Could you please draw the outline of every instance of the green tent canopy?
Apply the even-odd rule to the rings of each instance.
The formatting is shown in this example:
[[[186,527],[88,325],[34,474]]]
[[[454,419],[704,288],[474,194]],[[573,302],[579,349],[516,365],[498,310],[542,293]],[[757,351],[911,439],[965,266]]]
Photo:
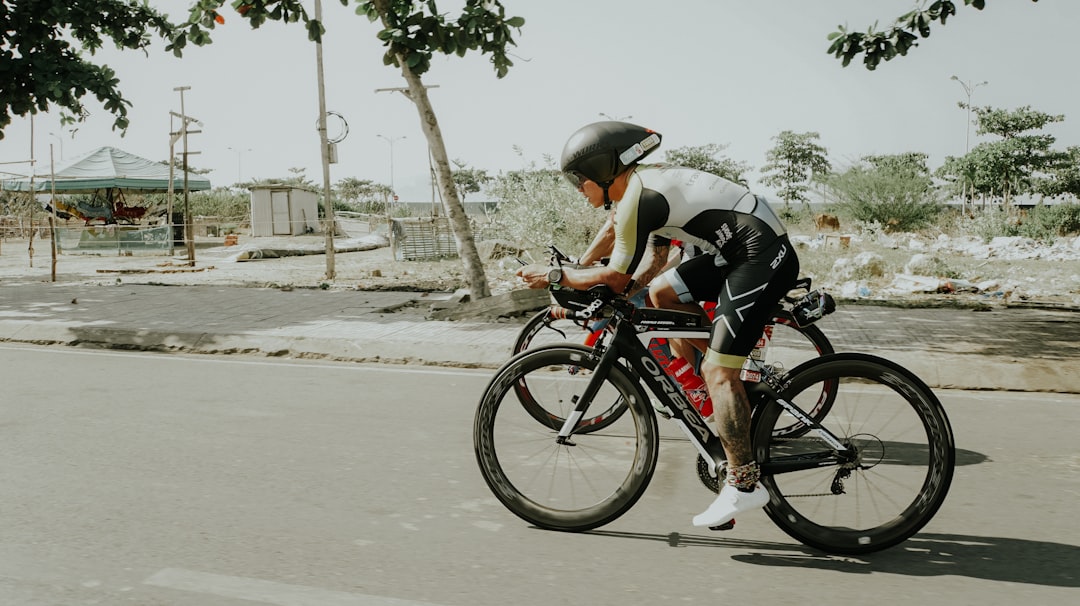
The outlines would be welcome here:
[[[143,158],[113,147],[101,147],[66,164],[55,173],[55,192],[67,194],[80,193],[94,193],[101,190],[116,189],[144,193],[166,193],[169,188],[169,165]],[[53,177],[48,173],[34,175],[33,190],[38,193],[50,193],[53,189]],[[11,191],[29,192],[31,179],[27,178],[3,180],[0,189]],[[212,186],[207,178],[188,172],[187,187],[189,191],[209,190]],[[184,187],[184,172],[181,167],[175,167],[173,178],[173,191],[180,192]]]

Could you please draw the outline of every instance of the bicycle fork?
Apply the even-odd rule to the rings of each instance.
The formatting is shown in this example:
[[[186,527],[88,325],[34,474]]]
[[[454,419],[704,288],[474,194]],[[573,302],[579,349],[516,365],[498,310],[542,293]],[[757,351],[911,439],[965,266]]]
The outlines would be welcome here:
[[[598,342],[594,351],[601,350],[599,361],[582,393],[573,396],[574,409],[567,416],[557,435],[556,442],[561,445],[575,446],[570,437],[594,398],[599,391],[618,355],[617,349],[613,347],[605,347]]]

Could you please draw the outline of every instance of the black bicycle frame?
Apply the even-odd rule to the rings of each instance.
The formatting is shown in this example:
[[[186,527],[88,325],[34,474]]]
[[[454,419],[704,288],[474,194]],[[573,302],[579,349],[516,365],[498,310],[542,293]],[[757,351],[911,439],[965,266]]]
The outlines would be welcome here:
[[[558,434],[558,443],[573,445],[570,437],[606,378],[611,368],[620,359],[625,360],[651,391],[669,410],[672,418],[684,432],[705,460],[712,461],[714,470],[718,470],[726,460],[721,441],[708,427],[705,420],[688,399],[677,382],[670,377],[642,341],[654,338],[702,338],[702,330],[658,326],[650,326],[647,331],[639,333],[630,322],[625,311],[617,308],[611,321],[613,328],[604,333],[593,348],[601,356],[583,392],[576,397],[575,408],[568,416]],[[850,453],[850,448],[796,405],[782,398],[766,381],[745,384],[750,402],[774,402],[821,437],[832,449],[768,461],[762,464],[763,476],[838,464],[847,459],[841,455]],[[682,312],[670,311],[674,315]]]

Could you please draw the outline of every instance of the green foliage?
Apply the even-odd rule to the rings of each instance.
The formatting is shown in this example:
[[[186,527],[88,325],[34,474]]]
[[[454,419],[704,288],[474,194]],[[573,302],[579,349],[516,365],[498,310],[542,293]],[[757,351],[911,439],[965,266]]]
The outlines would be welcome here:
[[[436,51],[448,55],[464,56],[468,50],[478,50],[483,54],[489,54],[498,78],[504,77],[513,64],[506,52],[507,44],[514,45],[511,28],[519,30],[524,23],[523,17],[507,17],[502,3],[497,0],[467,0],[458,19],[448,20],[445,13],[440,13],[434,0],[419,2],[412,0],[365,0],[358,2],[357,13],[366,15],[372,21],[381,20],[385,28],[377,35],[388,48],[383,60],[386,65],[400,66],[399,57],[404,58],[413,73],[419,76],[428,71],[432,55]]]
[[[88,59],[109,39],[120,49],[146,49],[154,32],[164,39],[172,37],[176,29],[166,16],[147,4],[128,0],[66,0],[62,2],[43,2],[36,0],[4,0],[0,5],[0,95],[0,140],[12,117],[47,111],[53,104],[65,111],[63,123],[71,123],[88,115],[82,100],[88,94],[94,95],[115,118],[113,127],[122,131],[128,127],[127,108],[132,104],[121,95],[115,72],[106,65],[97,65]]]
[[[1024,210],[1021,214],[1010,213],[1000,206],[995,206],[978,211],[973,217],[967,220],[961,229],[966,233],[971,233],[987,241],[995,237],[1004,236],[1012,237],[1019,236],[1052,244],[1057,238],[1080,234],[1080,204],[1073,203],[1050,205],[1040,205]]]
[[[488,175],[486,170],[467,168],[467,164],[461,160],[454,160],[453,163],[459,169],[452,172],[452,178],[462,202],[464,201],[467,194],[480,192],[485,184],[491,181],[491,177]]]
[[[379,214],[384,213],[389,203],[392,192],[388,185],[376,183],[370,180],[361,180],[354,177],[340,179],[334,187],[333,194],[336,198],[334,205],[335,209],[359,212]]]
[[[248,219],[250,215],[250,192],[242,192],[225,188],[215,188],[209,191],[189,193],[189,197],[192,207],[192,216],[217,217],[226,222],[240,222]],[[175,209],[178,203],[173,203]]]
[[[8,191],[0,191],[0,215],[27,216],[33,211],[40,208],[32,196],[27,193]]]
[[[509,240],[541,257],[544,248],[553,243],[569,254],[576,255],[584,251],[606,219],[604,213],[591,207],[580,193],[572,189],[555,168],[538,169],[531,165],[529,169],[498,175],[486,188],[487,193],[500,204],[491,229],[497,237]]]
[[[413,74],[420,75],[428,71],[434,52],[462,56],[472,49],[490,55],[498,77],[503,78],[513,64],[506,51],[507,45],[514,45],[511,28],[519,31],[524,22],[522,17],[507,17],[503,5],[497,0],[467,0],[457,19],[448,19],[447,14],[439,11],[435,0],[357,0],[356,14],[367,16],[371,22],[382,20],[383,28],[377,35],[388,48],[383,58],[383,64],[399,66],[398,57],[403,57]],[[232,6],[256,29],[268,20],[304,23],[311,41],[321,41],[325,26],[310,16],[300,0],[233,0]],[[179,54],[189,41],[198,45],[211,43],[209,31],[225,21],[218,11],[227,0],[199,0],[191,8],[188,21],[174,37],[169,49]],[[349,0],[338,0],[345,7]]]
[[[778,143],[766,153],[767,163],[762,168],[762,183],[778,188],[777,195],[788,205],[794,201],[808,202],[807,194],[811,180],[825,175],[832,168],[826,157],[826,149],[814,142],[820,137],[817,132],[795,133],[786,129],[772,139]]]
[[[746,185],[747,181],[743,173],[752,169],[748,164],[737,161],[719,154],[729,146],[711,143],[699,146],[688,146],[674,149],[666,152],[665,158],[668,163],[693,168],[717,175],[734,182]]]
[[[250,192],[221,187],[208,191],[190,192],[187,197],[191,205],[191,214],[196,217],[215,217],[224,222],[241,222],[250,218]],[[129,195],[128,203],[141,205],[159,211],[164,215],[168,205],[168,194],[146,194],[137,198]],[[184,213],[183,196],[177,193],[174,198],[173,207],[174,213]],[[101,200],[95,200],[93,196],[87,195],[81,198],[84,203],[93,204],[101,204]],[[81,196],[72,196],[72,203],[79,201]]]
[[[966,182],[968,192],[1007,199],[1016,194],[1050,192],[1056,189],[1063,193],[1067,192],[1070,167],[1075,174],[1075,162],[1071,163],[1069,154],[1050,149],[1055,141],[1053,135],[1029,132],[1040,130],[1050,123],[1064,121],[1064,115],[1050,115],[1025,106],[1011,111],[988,107],[971,108],[977,117],[979,134],[995,135],[1001,139],[981,143],[962,158],[948,157],[937,174],[955,182],[954,189],[961,188]],[[1046,182],[1055,178],[1057,170],[1065,180],[1057,183]],[[1039,175],[1052,174],[1050,178]]]
[[[842,173],[832,175],[827,178],[828,185],[837,198],[834,209],[841,215],[865,224],[879,223],[888,231],[913,231],[929,225],[940,215],[943,207],[934,188],[926,162],[927,156],[919,152],[894,155],[864,157],[862,163],[852,167]]]
[[[1040,194],[1047,196],[1071,195],[1075,197],[1080,197],[1080,146],[1070,146],[1061,156],[1060,160],[1046,170],[1050,177],[1039,181],[1036,185],[1036,191]]]
[[[247,19],[252,28],[258,28],[268,20],[280,21],[290,23],[302,21],[306,26],[310,40],[319,41],[325,29],[320,23],[309,16],[303,5],[301,0],[232,0],[231,5],[242,17]],[[225,23],[225,17],[218,11],[228,0],[197,0],[190,8],[188,21],[174,33],[171,43],[166,47],[179,57],[188,42],[201,46],[212,42],[210,31],[215,29],[216,25]],[[348,0],[338,0],[344,6],[348,6]]]
[[[856,57],[862,54],[864,66],[869,70],[874,70],[883,60],[888,61],[898,56],[904,56],[912,48],[918,45],[918,38],[928,38],[935,21],[945,26],[948,17],[956,14],[956,4],[949,0],[936,0],[928,4],[922,3],[925,8],[918,8],[899,17],[892,26],[882,31],[877,30],[876,23],[865,32],[849,31],[845,25],[838,26],[838,30],[827,36],[831,43],[826,52],[841,60],[844,68]],[[964,4],[982,10],[985,5],[985,0],[963,0]]]
[[[814,209],[807,205],[792,206],[785,204],[784,208],[774,209],[789,229],[795,226],[812,226],[815,213]]]

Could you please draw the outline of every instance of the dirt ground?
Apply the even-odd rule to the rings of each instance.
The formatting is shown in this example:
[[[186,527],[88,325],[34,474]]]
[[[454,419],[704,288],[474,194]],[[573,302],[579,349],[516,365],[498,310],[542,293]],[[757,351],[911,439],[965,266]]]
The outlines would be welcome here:
[[[198,241],[195,250],[195,263],[190,265],[185,248],[179,246],[173,255],[154,253],[135,253],[130,256],[121,255],[114,251],[61,253],[56,256],[55,280],[61,282],[155,284],[182,285],[209,284],[274,287],[452,292],[465,286],[461,264],[457,259],[426,261],[397,261],[388,245],[364,251],[336,252],[334,256],[335,280],[326,280],[327,256],[321,253],[241,261],[236,259],[243,252],[256,249],[297,251],[322,248],[325,242],[323,235],[280,238],[253,238],[241,236],[237,246],[222,246],[219,239]],[[16,284],[22,280],[51,281],[53,277],[53,263],[50,242],[34,240],[32,258],[27,240],[5,240],[0,243],[0,286]],[[512,271],[492,262],[487,270],[492,291],[505,292],[514,288]]]
[[[189,285],[200,284],[281,288],[309,288],[412,291],[449,293],[467,287],[460,260],[398,261],[386,242],[370,250],[335,253],[334,258],[335,280],[326,280],[327,257],[321,253],[242,261],[237,258],[250,249],[319,251],[325,243],[323,235],[258,238],[243,235],[236,246],[223,246],[221,238],[197,240],[194,264],[189,264],[185,249],[179,246],[173,255],[144,253],[125,256],[113,251],[60,253],[56,259],[55,281],[68,283]],[[908,306],[1025,306],[1080,309],[1080,294],[1067,288],[1067,292],[1001,298],[969,293],[932,293],[870,298],[862,302]],[[51,248],[48,240],[34,240],[32,258],[28,240],[5,239],[0,244],[0,288],[28,281],[53,281]],[[519,265],[510,259],[501,261],[484,259],[486,272],[492,294],[501,294],[523,287],[512,273]],[[1075,262],[1047,261],[1042,269],[1026,265],[1022,270],[1035,276],[1041,271],[1059,275],[1076,271]],[[830,283],[827,275],[815,277],[815,285],[826,288],[841,300],[839,284]],[[351,242],[338,240],[338,248]],[[1016,270],[1019,264],[1007,263]]]

